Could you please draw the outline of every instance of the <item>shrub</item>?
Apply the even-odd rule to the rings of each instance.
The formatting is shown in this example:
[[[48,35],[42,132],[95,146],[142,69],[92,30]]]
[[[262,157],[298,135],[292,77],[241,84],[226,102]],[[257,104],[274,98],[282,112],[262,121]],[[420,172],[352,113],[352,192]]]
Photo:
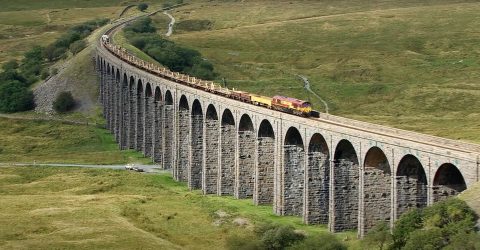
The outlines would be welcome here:
[[[365,237],[365,239],[364,239],[367,244],[372,245],[376,247],[380,250],[384,249],[384,246],[388,245],[391,241],[392,237],[390,231],[389,224],[384,221],[382,221],[373,227],[368,233]]]
[[[144,3],[140,3],[140,5],[139,3],[137,7],[138,9],[139,10],[143,12],[144,11],[149,7],[148,4]]]
[[[40,78],[43,80],[47,79],[50,75],[49,72],[49,70],[47,69],[43,69],[40,75]]]
[[[327,234],[322,234],[318,236],[308,237],[304,240],[288,248],[290,250],[316,250],[320,249],[325,250],[345,250],[348,248],[332,234],[329,234],[325,233]]]
[[[20,82],[13,80],[0,85],[0,112],[4,112],[9,113],[29,110],[34,107],[34,97],[32,92]]]
[[[85,41],[83,40],[79,40],[77,41],[76,41],[69,46],[69,48],[72,53],[72,54],[76,54],[83,50],[87,45]]]
[[[61,92],[56,98],[54,102],[53,103],[53,107],[56,112],[62,113],[70,111],[75,105],[75,102],[71,93],[69,92]]]

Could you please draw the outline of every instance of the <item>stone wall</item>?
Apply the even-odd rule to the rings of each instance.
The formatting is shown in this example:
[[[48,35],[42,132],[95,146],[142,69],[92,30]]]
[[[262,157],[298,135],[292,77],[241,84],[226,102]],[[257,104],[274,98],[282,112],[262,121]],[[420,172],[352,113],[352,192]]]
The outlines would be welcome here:
[[[235,125],[224,124],[221,128],[221,159],[219,175],[218,194],[221,195],[233,195],[234,193],[235,162],[235,154],[236,140],[235,142],[236,134]]]
[[[137,111],[136,118],[136,133],[135,148],[137,151],[144,152],[143,146],[144,146],[143,142],[144,138],[143,139],[144,125],[144,118],[145,120],[144,111],[144,106],[145,100],[143,91],[141,91],[141,92],[137,94],[137,104],[136,113]]]
[[[274,156],[274,147],[275,141],[273,137],[259,137],[258,139],[257,152],[258,150],[257,159],[257,167],[255,173],[255,185],[254,200],[254,204],[258,205],[263,204],[272,204],[273,200],[274,190],[274,165],[275,161]]]
[[[308,165],[306,171],[305,202],[306,202],[305,206],[304,219],[305,223],[310,224],[328,224],[329,195],[329,181],[330,183],[329,173],[330,169],[328,156],[320,152],[310,152],[308,155]]]
[[[235,197],[240,199],[244,198],[248,198],[253,196],[254,183],[255,173],[255,131],[239,131],[238,135],[239,151],[238,165],[237,168],[235,190]]]
[[[331,177],[333,180],[333,194],[330,201],[331,205],[330,216],[330,229],[334,232],[343,231],[357,228],[358,224],[358,210],[359,166],[347,159],[340,159],[333,165],[333,174]]]
[[[130,119],[128,115],[129,115],[129,101],[128,86],[122,84],[121,94],[122,100],[121,98],[120,112],[121,110],[120,129],[120,148],[123,150],[127,149],[127,134],[129,121]]]
[[[160,163],[162,168],[165,168],[165,164],[163,162],[163,144],[162,142],[164,138],[163,131],[163,122],[165,118],[163,115],[164,106],[162,101],[154,101],[153,106],[153,117],[152,134],[153,138],[152,151],[152,158],[155,163]]]
[[[396,176],[396,182],[397,212],[397,219],[404,213],[413,208],[419,208],[427,206],[427,186],[422,181],[418,181],[416,177],[406,176]]]
[[[178,157],[177,156],[176,166],[174,170],[176,180],[186,182],[188,181],[188,174],[187,172],[189,168],[190,158],[189,160],[190,152],[190,115],[189,110],[184,110],[180,109],[178,112],[178,117],[177,138],[177,142],[178,140],[176,152]]]
[[[129,112],[128,116],[130,119],[129,118],[128,135],[128,143],[127,147],[130,149],[134,149],[135,148],[136,134],[135,129],[136,131],[137,110],[137,102],[136,89],[133,85],[130,89],[129,102]]]
[[[201,114],[198,115],[192,115],[191,119],[192,123],[191,128],[191,163],[189,164],[188,179],[188,185],[190,189],[202,189],[202,180],[203,158],[203,141],[204,137],[203,132],[203,118]]]
[[[219,124],[219,120],[207,119],[205,125],[205,164],[203,174],[203,179],[202,183],[203,185],[202,189],[205,194],[213,194],[217,193],[218,178],[219,168],[219,137],[220,133]]]
[[[154,113],[153,108],[153,97],[151,96],[146,96],[145,101],[145,111],[144,115],[145,119],[144,134],[144,155],[148,157],[152,157],[152,146],[154,138],[153,137],[153,117]]]
[[[164,106],[165,112],[165,118],[163,123],[164,127],[164,143],[163,141],[164,149],[164,156],[163,165],[164,169],[171,169],[175,166],[173,166],[174,162],[173,162],[175,142],[174,139],[174,130],[175,122],[174,124],[175,118],[174,109],[173,105],[166,105]]]
[[[439,185],[433,186],[433,193],[432,191],[433,197],[433,201],[436,202],[444,200],[448,198],[449,197],[458,195],[459,193],[465,189],[465,186],[461,184],[457,185]]]
[[[284,168],[283,172],[284,176],[283,185],[283,215],[291,215],[302,216],[303,214],[304,170],[304,157],[305,153],[303,147],[298,145],[284,145]]]
[[[384,221],[389,225],[391,214],[391,175],[380,169],[376,168],[365,168],[363,179],[363,188],[364,192],[363,197],[363,204],[364,208],[363,215],[363,226],[361,234],[364,235],[379,222]]]

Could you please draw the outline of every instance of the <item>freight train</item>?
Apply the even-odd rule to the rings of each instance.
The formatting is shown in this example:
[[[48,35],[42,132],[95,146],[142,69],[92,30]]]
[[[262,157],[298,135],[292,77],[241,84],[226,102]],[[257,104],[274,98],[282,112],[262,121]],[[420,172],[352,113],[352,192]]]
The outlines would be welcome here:
[[[303,117],[319,117],[319,112],[312,109],[311,103],[301,100],[289,97],[279,96],[270,97],[258,95],[239,90],[225,88],[211,81],[206,81],[176,72],[173,72],[165,68],[143,61],[128,53],[125,49],[111,43],[108,35],[103,35],[101,39],[101,44],[108,50],[123,61],[133,66],[183,85],[185,85],[232,99],[251,104]]]

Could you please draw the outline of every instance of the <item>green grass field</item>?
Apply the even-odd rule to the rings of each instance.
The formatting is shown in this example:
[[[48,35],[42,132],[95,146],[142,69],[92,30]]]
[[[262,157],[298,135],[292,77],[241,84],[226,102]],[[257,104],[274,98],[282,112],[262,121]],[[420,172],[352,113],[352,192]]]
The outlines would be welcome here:
[[[72,125],[56,121],[44,121],[13,119],[0,118],[0,157],[0,163],[10,162],[33,163],[34,161],[38,163],[73,163],[96,164],[119,164],[129,162],[150,163],[150,159],[144,158],[140,153],[132,151],[120,151],[112,136],[107,130],[91,125]]]
[[[480,52],[476,42],[480,37],[476,27],[480,26],[478,15],[480,8],[478,1],[445,0],[429,1],[336,1],[324,0],[320,1],[203,2],[189,5],[172,11],[178,22],[189,21],[193,26],[207,20],[213,24],[208,29],[188,32],[184,28],[170,38],[183,45],[197,49],[214,64],[221,77],[225,77],[230,87],[267,95],[282,94],[310,100],[318,110],[325,110],[320,101],[303,89],[303,83],[295,74],[308,76],[313,90],[326,100],[332,113],[369,122],[382,124],[450,138],[480,143],[480,127],[477,122],[480,115],[480,86],[478,82],[480,67]],[[164,21],[158,21],[158,27],[166,26]]]
[[[231,197],[205,196],[196,191],[191,193],[185,185],[174,181],[170,175],[163,174],[157,175],[142,174],[118,170],[36,167],[1,167],[0,172],[0,202],[2,206],[0,217],[0,248],[10,249],[14,248],[57,249],[61,248],[76,249],[207,249],[225,249],[225,239],[232,234],[244,234],[251,233],[254,223],[273,222],[292,225],[311,235],[326,232],[325,226],[304,226],[299,217],[280,217],[273,215],[271,206],[255,207],[250,200],[236,200]],[[358,249],[359,244],[354,233],[337,234],[353,249]],[[237,226],[233,221],[240,218],[248,223],[243,226]]]

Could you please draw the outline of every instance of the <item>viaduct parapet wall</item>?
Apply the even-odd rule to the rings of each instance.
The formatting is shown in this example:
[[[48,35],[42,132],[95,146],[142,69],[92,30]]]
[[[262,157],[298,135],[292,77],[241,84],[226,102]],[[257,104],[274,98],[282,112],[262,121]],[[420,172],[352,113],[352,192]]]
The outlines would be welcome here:
[[[305,118],[271,110],[219,96],[180,84],[143,71],[119,59],[100,45],[97,49],[96,66],[100,80],[100,96],[108,128],[114,135],[121,149],[135,149],[142,152],[165,169],[171,169],[175,180],[187,182],[190,189],[201,189],[206,194],[232,195],[240,199],[251,199],[256,204],[272,204],[275,214],[301,216],[307,224],[328,224],[329,229],[334,232],[357,228],[361,237],[378,222],[385,221],[391,224],[403,213],[414,207],[423,207],[461,192],[479,180],[479,164],[480,146],[366,123],[324,114],[317,119]]]

